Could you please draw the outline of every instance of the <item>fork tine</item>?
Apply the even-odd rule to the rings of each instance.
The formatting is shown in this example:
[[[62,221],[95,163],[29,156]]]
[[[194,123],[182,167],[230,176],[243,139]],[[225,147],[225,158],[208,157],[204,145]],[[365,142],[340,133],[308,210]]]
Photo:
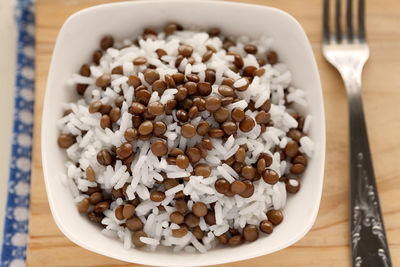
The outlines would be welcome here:
[[[364,0],[359,0],[358,7],[358,27],[359,27],[358,31],[359,39],[361,40],[365,40],[365,30],[364,13],[364,8],[365,10],[364,4]]]
[[[341,0],[336,0],[335,11],[335,20],[336,32],[336,36],[337,42],[341,42],[342,37],[341,26]]]
[[[346,13],[347,27],[346,25],[347,30],[346,31],[349,42],[353,40],[353,33],[352,16],[352,0],[347,0],[347,8]]]
[[[324,0],[323,9],[323,41],[325,42],[329,42],[330,38],[329,23],[329,0]]]

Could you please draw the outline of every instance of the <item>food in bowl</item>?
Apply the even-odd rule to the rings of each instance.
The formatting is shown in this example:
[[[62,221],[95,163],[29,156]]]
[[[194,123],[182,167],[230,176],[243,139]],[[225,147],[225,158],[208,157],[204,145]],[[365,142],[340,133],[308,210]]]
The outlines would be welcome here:
[[[272,40],[263,36],[253,41],[245,36],[225,38],[216,27],[207,32],[183,30],[182,26],[171,22],[160,33],[147,28],[137,40],[115,41],[112,36],[102,37],[99,49],[93,53],[92,62],[84,64],[71,80],[75,84],[79,99],[75,102],[66,104],[64,117],[60,119],[58,145],[65,149],[68,158],[66,179],[77,204],[78,211],[104,227],[102,233],[122,240],[125,248],[145,246],[154,251],[159,245],[174,247],[173,251],[204,252],[217,244],[234,245],[254,241],[263,235],[269,235],[282,222],[287,193],[294,194],[300,190],[301,177],[313,152],[313,143],[307,135],[312,119],[311,115],[301,116],[296,110],[294,104],[307,107],[304,91],[291,86],[291,73],[279,59],[278,54],[269,48]]]

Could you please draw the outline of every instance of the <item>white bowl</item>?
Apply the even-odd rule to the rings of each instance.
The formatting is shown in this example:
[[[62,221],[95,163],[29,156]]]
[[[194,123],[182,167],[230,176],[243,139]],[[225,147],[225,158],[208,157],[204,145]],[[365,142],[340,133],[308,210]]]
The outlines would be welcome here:
[[[54,219],[61,231],[71,240],[78,245],[94,252],[124,261],[151,265],[174,266],[193,266],[217,264],[248,259],[277,251],[291,245],[303,237],[312,227],[318,212],[322,189],[325,152],[325,128],[323,102],[318,70],[310,44],[301,26],[292,16],[275,8],[237,3],[210,1],[145,1],[108,4],[85,9],[71,16],[64,24],[58,36],[53,55],[48,78],[42,122],[42,154],[44,174],[48,199]],[[58,130],[56,126],[58,120],[62,115],[62,104],[73,100],[75,96],[66,89],[67,80],[77,71],[82,63],[90,61],[92,51],[98,46],[99,39],[105,34],[112,34],[118,39],[132,37],[140,33],[145,26],[161,26],[173,20],[185,26],[199,26],[205,29],[215,26],[220,27],[225,34],[257,36],[264,34],[274,39],[273,48],[278,52],[280,60],[289,66],[293,76],[293,84],[305,90],[310,106],[308,111],[313,117],[312,126],[309,135],[315,144],[315,152],[302,179],[301,190],[289,200],[284,210],[284,222],[274,229],[274,233],[267,237],[263,237],[254,242],[235,247],[216,247],[205,254],[195,253],[173,253],[167,249],[161,249],[156,252],[149,252],[137,249],[124,250],[120,241],[102,235],[99,229],[85,217],[79,214],[68,187],[63,185],[58,175],[65,170],[65,154],[57,145]]]

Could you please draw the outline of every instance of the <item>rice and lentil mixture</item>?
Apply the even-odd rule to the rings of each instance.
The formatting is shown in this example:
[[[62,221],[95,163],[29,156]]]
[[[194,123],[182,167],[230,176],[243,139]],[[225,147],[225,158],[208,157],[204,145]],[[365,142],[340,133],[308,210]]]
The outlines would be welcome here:
[[[189,31],[174,23],[170,23],[160,32],[145,28],[142,35],[134,41],[128,40],[117,42],[109,35],[101,39],[100,48],[93,53],[92,62],[83,65],[71,79],[80,97],[76,102],[65,104],[65,112],[59,123],[58,145],[66,150],[68,160],[66,164],[67,174],[60,175],[71,190],[80,213],[85,214],[90,220],[103,226],[102,233],[121,240],[125,248],[146,246],[153,251],[158,245],[173,246],[173,251],[204,252],[217,244],[238,245],[244,242],[252,242],[262,235],[268,235],[282,222],[287,193],[294,194],[300,189],[301,176],[313,151],[313,143],[306,135],[310,127],[311,116],[302,117],[293,108],[293,103],[307,107],[304,91],[291,86],[291,72],[279,60],[277,53],[270,49],[271,39],[266,37],[252,40],[244,36],[225,38],[216,27],[207,32]]]

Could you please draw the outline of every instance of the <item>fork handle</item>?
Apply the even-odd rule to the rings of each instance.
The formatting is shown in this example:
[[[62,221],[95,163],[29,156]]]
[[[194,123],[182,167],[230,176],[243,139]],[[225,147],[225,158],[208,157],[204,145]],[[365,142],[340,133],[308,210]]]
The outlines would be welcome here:
[[[357,77],[353,76],[344,78],[348,96],[349,111],[350,165],[350,218],[352,267],[371,266],[377,267],[382,266],[388,267],[392,266],[379,200],[370,151],[367,132],[361,98],[361,77]]]

